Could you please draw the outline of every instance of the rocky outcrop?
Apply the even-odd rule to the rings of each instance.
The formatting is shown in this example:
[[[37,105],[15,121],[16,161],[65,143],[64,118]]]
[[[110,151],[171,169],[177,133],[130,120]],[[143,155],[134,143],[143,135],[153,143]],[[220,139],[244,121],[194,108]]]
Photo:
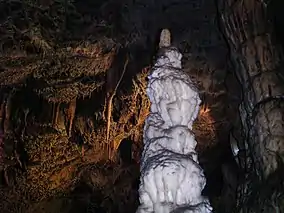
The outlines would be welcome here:
[[[277,155],[281,156],[284,150],[284,145],[283,141],[284,137],[283,128],[284,122],[283,118],[284,114],[283,108],[284,102],[284,78],[282,74],[281,66],[283,61],[281,49],[272,43],[272,32],[265,13],[265,5],[257,1],[238,1],[230,3],[230,1],[222,1],[219,6],[221,10],[222,20],[226,37],[230,46],[231,53],[231,57],[235,66],[235,71],[242,84],[244,100],[240,107],[240,111],[247,141],[253,155],[253,159],[259,173],[262,177],[266,177],[278,168]]]
[[[243,100],[239,108],[244,139],[246,144],[239,141],[239,147],[241,151],[246,153],[240,160],[246,163],[241,164],[245,172],[256,175],[256,179],[253,179],[250,175],[250,182],[257,179],[260,181],[268,181],[274,175],[274,187],[278,187],[275,175],[282,166],[283,162],[284,140],[284,93],[283,58],[281,46],[274,43],[273,30],[273,25],[269,20],[267,14],[267,5],[260,1],[247,0],[243,1],[224,1],[220,0],[218,7],[220,15],[221,27],[223,30],[225,39],[227,40],[231,58],[235,72],[242,86]],[[268,208],[264,201],[260,199],[258,195],[264,196],[262,191],[252,199],[253,189],[255,184],[251,183],[246,185],[252,187],[241,192],[240,196],[244,199],[248,197],[250,201],[255,200],[254,205],[243,205],[243,212],[258,212],[259,206],[263,207],[267,213],[277,211],[273,208]],[[272,192],[267,196],[268,201],[274,193],[274,197],[278,192]],[[273,202],[280,202],[276,198]],[[282,180],[280,175],[277,180]],[[255,205],[258,201],[260,206]],[[272,203],[272,199],[268,203]]]

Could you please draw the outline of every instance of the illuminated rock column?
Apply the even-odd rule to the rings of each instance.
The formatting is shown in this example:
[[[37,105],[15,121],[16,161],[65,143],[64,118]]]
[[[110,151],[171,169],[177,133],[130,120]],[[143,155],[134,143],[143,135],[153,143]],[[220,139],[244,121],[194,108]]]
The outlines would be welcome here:
[[[205,213],[213,211],[208,201],[201,193],[206,183],[202,168],[199,165],[195,149],[196,145],[196,141],[192,129],[193,122],[196,118],[199,110],[200,100],[196,90],[189,78],[181,69],[181,60],[182,56],[176,48],[170,47],[166,47],[161,49],[157,60],[150,76],[147,91],[151,104],[150,114],[146,120],[144,131],[144,148],[141,160],[141,180],[139,189],[140,199],[140,205],[137,212],[142,213],[153,212],[158,213],[181,212],[203,212]]]

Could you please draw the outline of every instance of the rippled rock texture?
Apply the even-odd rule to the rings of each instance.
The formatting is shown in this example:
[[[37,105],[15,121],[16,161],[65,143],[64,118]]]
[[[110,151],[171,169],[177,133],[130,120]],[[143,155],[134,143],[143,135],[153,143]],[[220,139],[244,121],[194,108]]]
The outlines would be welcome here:
[[[176,48],[170,47],[159,50],[163,52],[157,60],[150,76],[147,91],[149,97],[152,104],[150,114],[146,120],[144,131],[144,149],[141,160],[141,182],[139,190],[141,204],[137,212],[141,213],[152,212],[158,213],[179,212],[211,212],[211,208],[207,199],[200,194],[205,186],[206,182],[202,169],[199,165],[195,149],[196,145],[196,141],[192,129],[193,122],[196,118],[199,110],[200,100],[197,92],[188,75],[183,72],[181,68],[181,60],[182,56]]]

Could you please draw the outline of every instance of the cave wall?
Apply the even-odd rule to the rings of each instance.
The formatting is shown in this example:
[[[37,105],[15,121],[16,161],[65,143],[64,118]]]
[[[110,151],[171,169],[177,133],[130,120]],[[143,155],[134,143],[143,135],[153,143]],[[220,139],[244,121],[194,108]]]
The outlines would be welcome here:
[[[243,168],[247,176],[244,180],[246,186],[239,193],[239,201],[247,199],[246,204],[250,203],[252,205],[243,205],[241,212],[259,212],[261,208],[265,212],[275,212],[276,208],[281,208],[280,201],[276,199],[272,202],[271,196],[277,194],[276,190],[268,192],[261,191],[265,188],[263,184],[258,185],[252,182],[256,180],[260,183],[265,183],[269,185],[269,180],[273,175],[274,185],[277,189],[281,177],[278,172],[282,166],[284,146],[284,103],[283,99],[284,87],[283,64],[283,57],[281,45],[276,44],[273,24],[268,14],[268,6],[261,1],[247,0],[227,1],[219,0],[218,5],[221,26],[230,51],[230,56],[236,75],[242,86],[243,99],[239,109],[243,134],[244,143],[239,139],[239,147],[241,151],[247,153],[243,157]],[[259,190],[258,195],[254,194],[253,190]],[[270,204],[276,202],[278,207]],[[260,196],[266,194],[266,198]],[[265,200],[269,200],[265,205]],[[260,204],[258,207],[256,203]]]
[[[236,66],[236,73],[243,86],[244,101],[240,107],[240,113],[242,116],[243,124],[247,135],[247,139],[253,154],[255,163],[260,174],[265,177],[277,169],[277,154],[281,154],[284,147],[282,143],[283,137],[283,100],[282,96],[284,91],[283,77],[281,68],[282,58],[282,52],[280,48],[273,44],[271,31],[265,15],[265,8],[260,2],[246,1],[239,1],[232,3],[226,2],[219,8],[223,8],[222,12],[222,20],[224,24],[225,33],[229,43],[233,62]]]

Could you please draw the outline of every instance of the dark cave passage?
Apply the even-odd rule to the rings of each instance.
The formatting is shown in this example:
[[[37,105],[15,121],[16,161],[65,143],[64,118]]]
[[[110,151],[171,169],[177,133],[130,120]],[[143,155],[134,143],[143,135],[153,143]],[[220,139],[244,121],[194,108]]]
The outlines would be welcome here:
[[[120,157],[122,161],[122,163],[127,164],[131,164],[133,162],[132,157],[132,143],[133,143],[132,141],[128,139],[124,139],[120,144],[119,148],[118,149]]]

